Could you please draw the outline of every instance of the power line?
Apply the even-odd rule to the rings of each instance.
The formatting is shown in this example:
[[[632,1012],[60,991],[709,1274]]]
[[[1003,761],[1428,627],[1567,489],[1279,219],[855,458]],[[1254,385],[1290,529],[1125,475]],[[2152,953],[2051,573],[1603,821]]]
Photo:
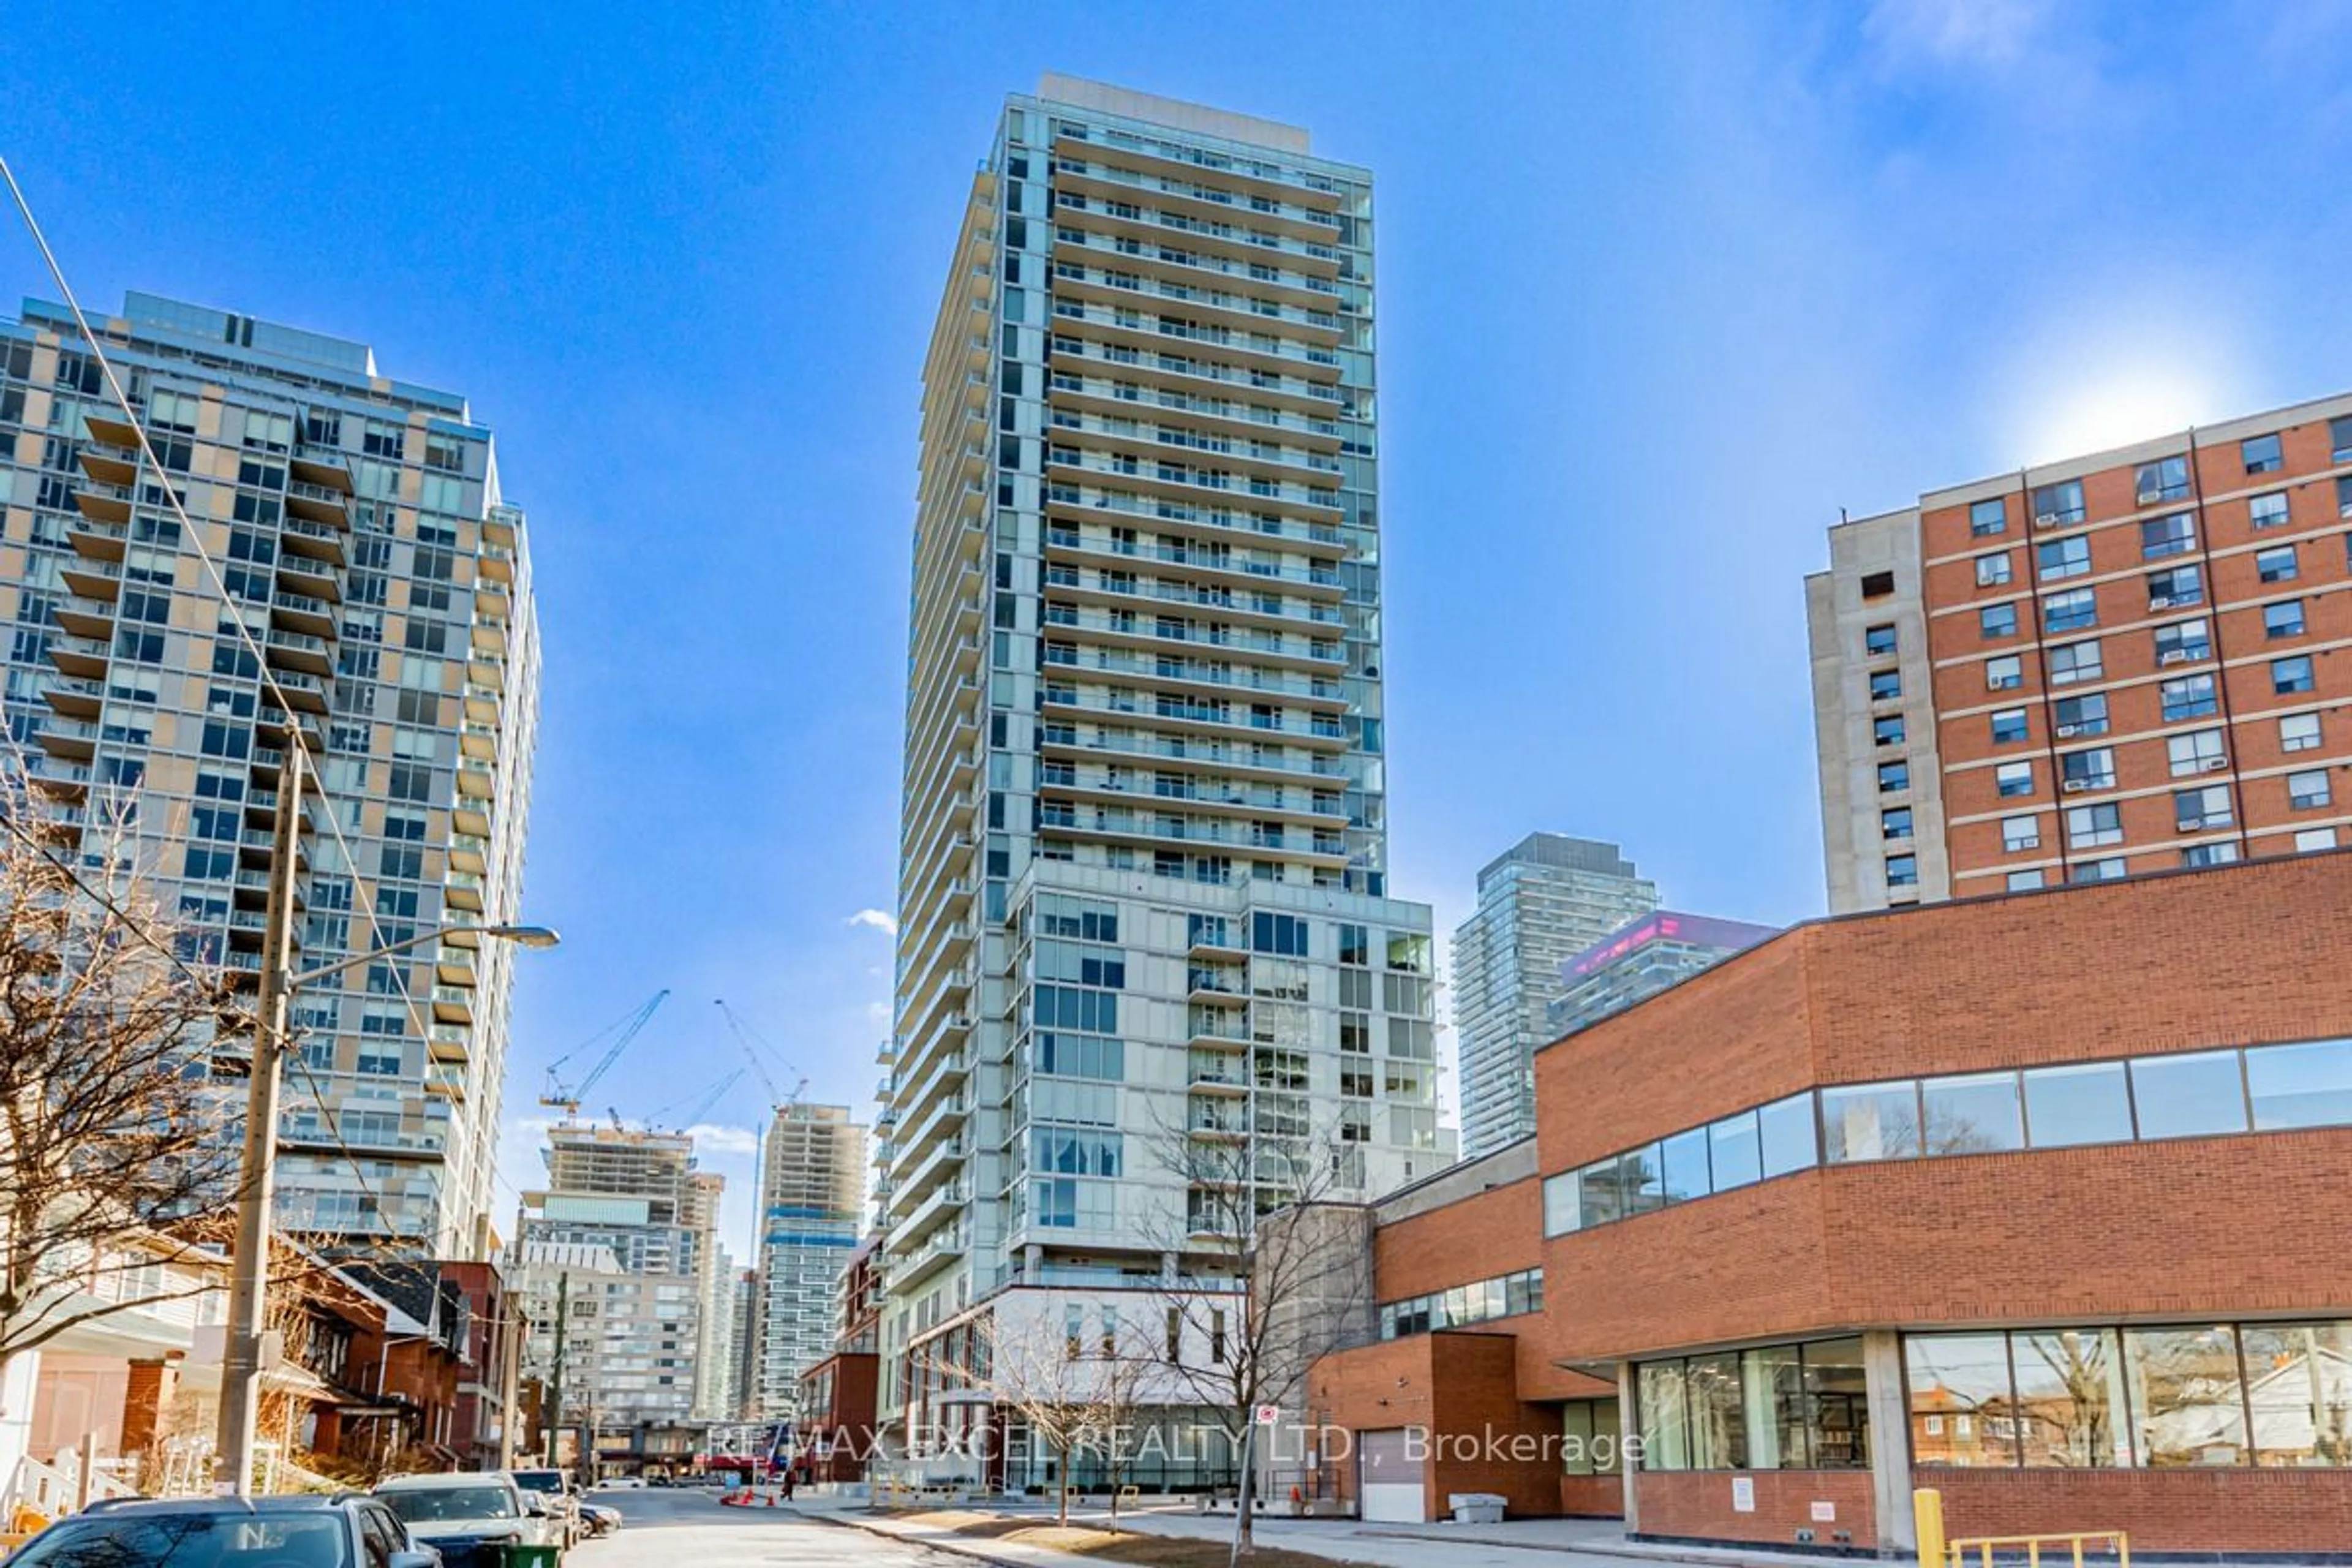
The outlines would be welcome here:
[[[157,476],[171,510],[220,599],[225,620],[254,660],[264,685],[284,716],[288,744],[311,752],[296,717],[298,710],[268,665],[266,651],[247,623],[243,605],[228,591],[223,573],[210,552],[154,449],[146,428],[79,301],[6,157],[0,154],[0,178],[5,178],[14,203],[105,382],[113,401],[131,428],[149,470]],[[375,908],[375,887],[363,877],[326,789],[321,770],[312,769],[321,811],[362,910],[373,952],[388,948]],[[429,1055],[431,1032],[412,990],[404,981],[398,988],[409,1018]]]

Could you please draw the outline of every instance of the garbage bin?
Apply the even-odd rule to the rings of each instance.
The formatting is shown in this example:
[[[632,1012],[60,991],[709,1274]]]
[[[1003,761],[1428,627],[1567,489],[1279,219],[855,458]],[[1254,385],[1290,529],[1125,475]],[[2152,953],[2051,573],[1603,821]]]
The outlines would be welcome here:
[[[1503,1521],[1507,1500],[1503,1496],[1496,1494],[1450,1494],[1448,1499],[1456,1523],[1466,1524],[1497,1524]]]
[[[499,1568],[560,1568],[562,1549],[552,1544],[530,1544],[510,1543],[502,1548],[499,1560]]]

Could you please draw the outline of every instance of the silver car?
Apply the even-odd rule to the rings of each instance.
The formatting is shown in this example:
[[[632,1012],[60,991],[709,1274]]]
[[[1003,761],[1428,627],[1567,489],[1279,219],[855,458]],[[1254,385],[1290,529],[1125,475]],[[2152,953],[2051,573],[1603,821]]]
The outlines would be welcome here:
[[[509,1545],[567,1547],[566,1521],[553,1518],[542,1497],[520,1489],[510,1477],[499,1471],[401,1476],[380,1482],[374,1493],[401,1520],[413,1540],[440,1551],[446,1568],[498,1568]]]

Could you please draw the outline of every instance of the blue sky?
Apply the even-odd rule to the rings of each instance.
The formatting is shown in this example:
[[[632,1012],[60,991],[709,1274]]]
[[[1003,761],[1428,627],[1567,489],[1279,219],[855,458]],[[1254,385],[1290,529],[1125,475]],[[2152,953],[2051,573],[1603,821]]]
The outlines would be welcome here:
[[[0,136],[88,302],[139,287],[369,341],[389,374],[464,391],[499,436],[508,497],[530,510],[548,661],[528,901],[568,942],[526,961],[509,1085],[509,1177],[536,1178],[528,1121],[546,1062],[666,984],[676,994],[593,1100],[640,1116],[742,1065],[710,1001],[723,994],[830,1099],[866,1104],[888,991],[888,938],[857,913],[892,904],[918,372],[961,200],[1002,99],[1049,68],[1308,125],[1318,151],[1377,172],[1394,884],[1458,921],[1483,861],[1535,826],[1617,838],[1681,908],[1785,921],[1822,908],[1801,576],[1824,560],[1823,526],[2026,460],[2345,387],[2352,242],[2352,8],[2293,1],[2210,5],[1916,0],[1833,5],[1017,5],[238,6],[234,25],[181,8],[16,1],[0,68]],[[0,300],[49,293],[28,242],[0,234]],[[714,1121],[748,1129],[762,1097],[741,1089]],[[711,1163],[745,1175],[747,1139],[719,1136]]]

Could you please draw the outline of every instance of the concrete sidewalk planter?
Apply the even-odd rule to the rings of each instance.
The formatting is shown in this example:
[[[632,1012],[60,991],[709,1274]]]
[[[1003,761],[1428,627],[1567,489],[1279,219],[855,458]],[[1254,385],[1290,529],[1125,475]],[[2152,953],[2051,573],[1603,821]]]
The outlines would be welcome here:
[[[1476,1525],[1500,1524],[1504,1521],[1507,1499],[1501,1495],[1480,1493],[1455,1493],[1449,1495],[1448,1503],[1456,1523]]]

